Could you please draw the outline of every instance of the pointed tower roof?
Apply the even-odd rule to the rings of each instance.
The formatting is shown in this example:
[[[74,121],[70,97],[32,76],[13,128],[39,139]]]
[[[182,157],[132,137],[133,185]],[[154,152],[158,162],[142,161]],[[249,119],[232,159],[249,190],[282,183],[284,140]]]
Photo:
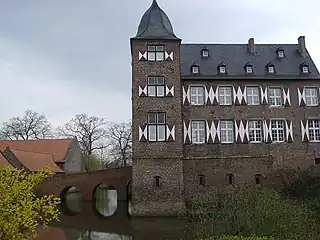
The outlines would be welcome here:
[[[138,39],[176,39],[180,39],[176,37],[174,33],[173,28],[169,19],[165,12],[160,8],[156,0],[153,0],[152,4],[149,9],[145,12],[141,20],[139,25],[137,35],[133,38]]]

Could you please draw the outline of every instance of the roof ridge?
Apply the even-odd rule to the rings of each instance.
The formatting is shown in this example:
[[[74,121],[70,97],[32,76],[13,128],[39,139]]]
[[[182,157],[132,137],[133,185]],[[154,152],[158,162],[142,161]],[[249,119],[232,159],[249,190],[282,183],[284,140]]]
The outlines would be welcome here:
[[[54,158],[52,154],[45,153],[35,152],[37,151],[25,150],[13,148],[10,148],[11,151],[18,151],[23,152],[32,153],[40,155],[47,155],[52,157],[53,158]]]

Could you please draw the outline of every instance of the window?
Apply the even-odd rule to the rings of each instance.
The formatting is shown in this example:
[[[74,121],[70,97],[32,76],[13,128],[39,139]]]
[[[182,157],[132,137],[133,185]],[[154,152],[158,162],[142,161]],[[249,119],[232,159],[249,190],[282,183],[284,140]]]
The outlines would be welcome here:
[[[148,79],[148,96],[155,97],[161,97],[165,96],[165,80],[163,76],[149,76]]]
[[[269,64],[268,66],[267,64],[267,69],[268,73],[272,74],[275,73],[275,66],[271,64]]]
[[[155,175],[154,180],[155,187],[159,188],[160,186],[160,181],[161,177],[160,176],[156,176]]]
[[[277,54],[279,58],[283,58],[284,56],[284,51],[283,50],[279,50],[278,49]]]
[[[320,158],[315,158],[315,164],[318,164],[316,165],[320,164]]]
[[[260,100],[259,89],[258,87],[248,87],[246,88],[247,100],[247,104],[250,105],[258,105],[260,104]]]
[[[192,121],[192,143],[199,144],[205,143],[205,121]]]
[[[256,174],[255,177],[255,183],[257,184],[261,184],[261,174]]]
[[[316,142],[320,141],[320,127],[319,123],[320,121],[318,120],[308,120],[308,124],[309,138],[310,142]]]
[[[205,186],[205,177],[206,176],[202,175],[197,176],[199,177],[199,185],[201,186]]]
[[[226,73],[226,66],[222,65],[223,66],[219,66],[219,73]]]
[[[219,104],[222,105],[232,105],[232,88],[230,87],[220,87],[218,88],[219,100]]]
[[[166,118],[165,113],[148,113],[148,140],[151,141],[165,141],[166,137],[165,135],[166,131],[165,118]]]
[[[223,120],[225,121],[220,121],[220,131],[221,143],[233,143],[234,141],[234,122],[230,120]]]
[[[269,87],[269,100],[270,106],[282,106],[282,89],[280,88],[275,88],[271,87],[270,89]]]
[[[192,73],[194,74],[198,74],[199,72],[199,66],[192,66]]]
[[[202,52],[202,57],[209,57],[209,51],[207,49],[203,49]]]
[[[190,89],[191,105],[204,105],[204,100],[205,96],[204,91],[204,87],[202,86],[191,86]]]
[[[148,48],[148,61],[164,61],[164,45],[149,45]]]
[[[284,121],[282,120],[271,120],[271,137],[273,142],[284,142]]]
[[[305,90],[305,95],[306,105],[309,106],[317,106],[319,103],[319,92],[318,88],[314,87],[306,87]]]
[[[308,74],[309,70],[308,66],[303,66],[302,69],[302,73],[306,74],[307,72]]]
[[[249,73],[247,74],[253,73],[253,67],[251,65],[247,65],[249,66],[246,66],[246,73]]]
[[[233,184],[234,182],[234,175],[232,174],[227,174],[228,182],[229,184]]]
[[[253,143],[257,143],[262,141],[262,121],[258,120],[250,120],[249,123],[248,127],[249,131],[249,142]]]

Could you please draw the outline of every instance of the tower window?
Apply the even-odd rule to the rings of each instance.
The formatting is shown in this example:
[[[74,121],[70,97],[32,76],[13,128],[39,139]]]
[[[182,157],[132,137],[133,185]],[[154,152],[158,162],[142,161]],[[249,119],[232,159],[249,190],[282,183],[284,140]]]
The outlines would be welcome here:
[[[261,184],[261,176],[262,178],[261,174],[256,174],[255,177],[255,183],[257,184]]]
[[[156,176],[155,175],[154,180],[155,187],[159,188],[160,187],[160,183],[161,177],[160,176]]]
[[[206,176],[202,175],[197,176],[199,177],[199,185],[201,186],[205,186],[205,177]]]
[[[149,76],[148,79],[148,85],[147,92],[148,96],[153,97],[164,97],[165,95],[165,80],[163,76]]]
[[[148,139],[150,142],[161,141],[165,141],[166,139],[166,114],[164,113],[159,112],[156,112],[152,113],[148,113],[147,118],[148,116]]]
[[[228,182],[230,185],[234,183],[234,175],[232,174],[227,174]]]
[[[148,48],[148,61],[164,61],[164,45],[149,45]]]

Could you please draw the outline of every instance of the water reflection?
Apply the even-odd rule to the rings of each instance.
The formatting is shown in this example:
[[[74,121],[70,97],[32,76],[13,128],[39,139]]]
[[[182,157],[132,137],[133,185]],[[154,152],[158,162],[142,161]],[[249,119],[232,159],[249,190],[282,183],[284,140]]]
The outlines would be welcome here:
[[[100,215],[108,217],[111,216],[116,212],[117,208],[117,192],[115,188],[110,185],[106,184],[100,184],[96,189],[94,194],[95,204],[96,209]]]
[[[67,188],[63,191],[62,192],[62,199],[64,210],[66,210],[71,213],[80,213],[83,209],[83,193],[77,188],[73,186],[68,188]]]

